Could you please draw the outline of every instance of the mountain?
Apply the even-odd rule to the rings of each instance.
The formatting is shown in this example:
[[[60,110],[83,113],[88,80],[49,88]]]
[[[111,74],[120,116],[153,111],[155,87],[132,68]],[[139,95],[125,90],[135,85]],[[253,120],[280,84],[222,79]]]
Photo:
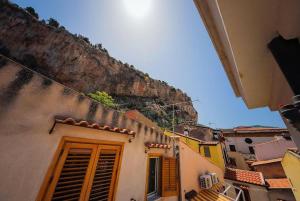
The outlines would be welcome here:
[[[172,107],[160,107],[165,105],[179,102],[191,101],[190,97],[179,89],[176,89],[165,82],[151,78],[146,74],[136,69],[131,65],[122,62],[110,56],[107,50],[100,45],[92,45],[86,37],[70,33],[64,27],[59,25],[56,21],[51,20],[48,24],[43,20],[39,20],[30,13],[14,4],[1,2],[0,9],[0,52],[8,57],[13,59],[34,70],[56,81],[85,94],[97,91],[104,91],[111,95],[120,104],[123,109],[137,109],[149,118],[156,122],[161,126],[170,127],[172,120]],[[187,120],[197,122],[197,112],[194,108],[191,102],[188,103],[176,106],[175,110],[181,110],[176,112],[176,121],[182,121]]]

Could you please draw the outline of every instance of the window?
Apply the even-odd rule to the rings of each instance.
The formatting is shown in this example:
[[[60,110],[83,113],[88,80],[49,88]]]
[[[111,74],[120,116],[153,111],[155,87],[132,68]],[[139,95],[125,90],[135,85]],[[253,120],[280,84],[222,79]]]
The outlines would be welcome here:
[[[114,188],[116,181],[118,167],[121,149],[121,145],[104,145],[92,143],[65,142],[54,164],[53,168],[50,172],[50,176],[45,179],[45,190],[42,189],[39,196],[42,200],[97,200],[101,199],[110,201],[113,200],[114,194]]]
[[[177,162],[176,158],[172,158],[158,157],[150,156],[149,159],[148,163],[147,188],[147,200],[150,201],[155,200],[161,196],[164,197],[170,196],[174,196],[178,194],[177,177]]]
[[[249,150],[251,154],[255,154],[254,148],[251,146],[249,146]]]
[[[223,158],[226,164],[227,164],[231,161],[229,161],[227,153],[225,148],[223,146],[222,148]]]
[[[235,152],[236,152],[236,150],[235,145],[229,145],[230,151]]]
[[[148,181],[148,185],[147,194],[148,200],[154,200],[159,197],[160,197],[160,190],[159,192],[160,183],[161,179],[160,174],[161,167],[160,162],[160,158],[156,157],[151,157],[149,160],[149,164]]]
[[[211,157],[211,155],[210,151],[209,146],[204,146],[204,153],[205,157]]]

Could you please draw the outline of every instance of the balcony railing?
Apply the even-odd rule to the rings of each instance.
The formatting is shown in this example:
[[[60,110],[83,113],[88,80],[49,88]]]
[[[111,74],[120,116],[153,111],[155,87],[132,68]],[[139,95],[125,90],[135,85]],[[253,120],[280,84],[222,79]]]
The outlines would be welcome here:
[[[225,189],[224,191],[219,194],[221,194],[226,197],[233,201],[245,201],[245,197],[244,193],[242,189],[236,186],[230,185],[232,184],[225,183]],[[234,191],[234,193],[228,193],[231,192]],[[236,196],[233,196],[234,195]]]

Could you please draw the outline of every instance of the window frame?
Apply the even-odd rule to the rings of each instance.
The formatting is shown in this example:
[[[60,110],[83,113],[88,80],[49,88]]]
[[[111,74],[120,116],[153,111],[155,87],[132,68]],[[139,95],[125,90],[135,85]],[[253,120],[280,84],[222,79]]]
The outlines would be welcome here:
[[[236,152],[236,146],[231,144],[230,146],[229,144],[229,150],[232,152]],[[231,147],[235,148],[234,149],[233,151]]]
[[[91,156],[90,156],[86,172],[85,173],[84,179],[82,183],[82,186],[80,191],[79,200],[84,200],[87,192],[88,185],[90,178],[90,174],[92,170],[94,161],[96,159],[97,149],[97,145],[86,144],[80,143],[66,143],[66,147],[65,145],[61,156],[58,160],[57,166],[56,167],[54,171],[52,172],[53,178],[48,186],[47,190],[46,190],[44,198],[45,200],[49,200],[54,195],[55,189],[61,177],[61,173],[65,164],[67,158],[71,149],[91,149]]]
[[[119,154],[119,161],[117,167],[117,171],[115,177],[115,181],[113,185],[112,198],[112,200],[115,200],[115,197],[116,189],[118,185],[120,170],[122,162],[122,159],[124,147],[124,142],[110,141],[103,140],[91,139],[76,137],[63,136],[60,141],[49,166],[37,196],[36,201],[43,201],[46,197],[50,182],[52,180],[53,174],[55,174],[56,169],[59,163],[61,157],[64,151],[67,144],[68,143],[76,143],[100,145],[107,145],[118,146],[120,147]]]
[[[203,146],[204,156],[208,158],[211,158],[210,146]]]
[[[150,162],[150,158],[159,158],[160,162],[160,172],[159,170],[160,175],[160,179],[158,183],[159,184],[158,191],[159,196],[155,198],[157,199],[163,195],[161,195],[162,193],[162,189],[161,191],[162,187],[161,185],[162,175],[162,169],[161,171],[162,167],[161,168],[162,164],[162,160],[163,154],[159,153],[149,153],[148,156],[147,160],[146,173],[145,191],[145,193],[144,200],[147,201],[148,199],[148,190],[149,174]]]
[[[174,157],[164,156],[163,153],[149,153],[148,156],[146,172],[146,180],[145,187],[144,200],[147,201],[148,199],[148,186],[149,172],[150,158],[157,157],[161,158],[160,159],[160,172],[159,187],[158,191],[159,195],[155,200],[160,198],[163,197],[177,196],[179,192],[178,182],[177,173],[179,167],[178,166],[178,162],[176,158]],[[176,194],[173,192],[164,192],[163,185],[163,181],[164,177],[163,172],[163,165],[164,159],[168,159],[171,158],[176,160]]]
[[[162,168],[161,165],[161,157],[157,156],[152,156],[148,158],[149,162],[149,167],[147,173],[148,177],[147,190],[147,200],[159,199],[157,198],[161,197],[161,193],[160,191],[161,185],[160,183],[162,178],[161,177]],[[156,171],[155,180],[155,191],[148,193],[149,183],[149,177],[150,165],[150,161],[151,159],[155,159],[156,161],[155,167]]]

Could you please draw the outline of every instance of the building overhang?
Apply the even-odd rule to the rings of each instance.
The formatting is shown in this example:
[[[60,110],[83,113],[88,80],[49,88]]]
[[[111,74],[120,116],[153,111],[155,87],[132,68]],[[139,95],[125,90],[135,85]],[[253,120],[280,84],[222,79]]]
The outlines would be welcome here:
[[[249,1],[244,1],[234,0],[229,2],[224,0],[194,0],[196,6],[201,16],[221,61],[228,78],[237,97],[242,97],[248,108],[254,108],[267,106],[272,110],[278,110],[281,104],[286,104],[290,102],[290,98],[294,95],[290,87],[268,47],[268,43],[274,38],[280,35],[286,39],[299,38],[300,34],[300,2],[295,0],[287,0],[288,2],[281,0],[271,0],[261,1],[257,0]]]

